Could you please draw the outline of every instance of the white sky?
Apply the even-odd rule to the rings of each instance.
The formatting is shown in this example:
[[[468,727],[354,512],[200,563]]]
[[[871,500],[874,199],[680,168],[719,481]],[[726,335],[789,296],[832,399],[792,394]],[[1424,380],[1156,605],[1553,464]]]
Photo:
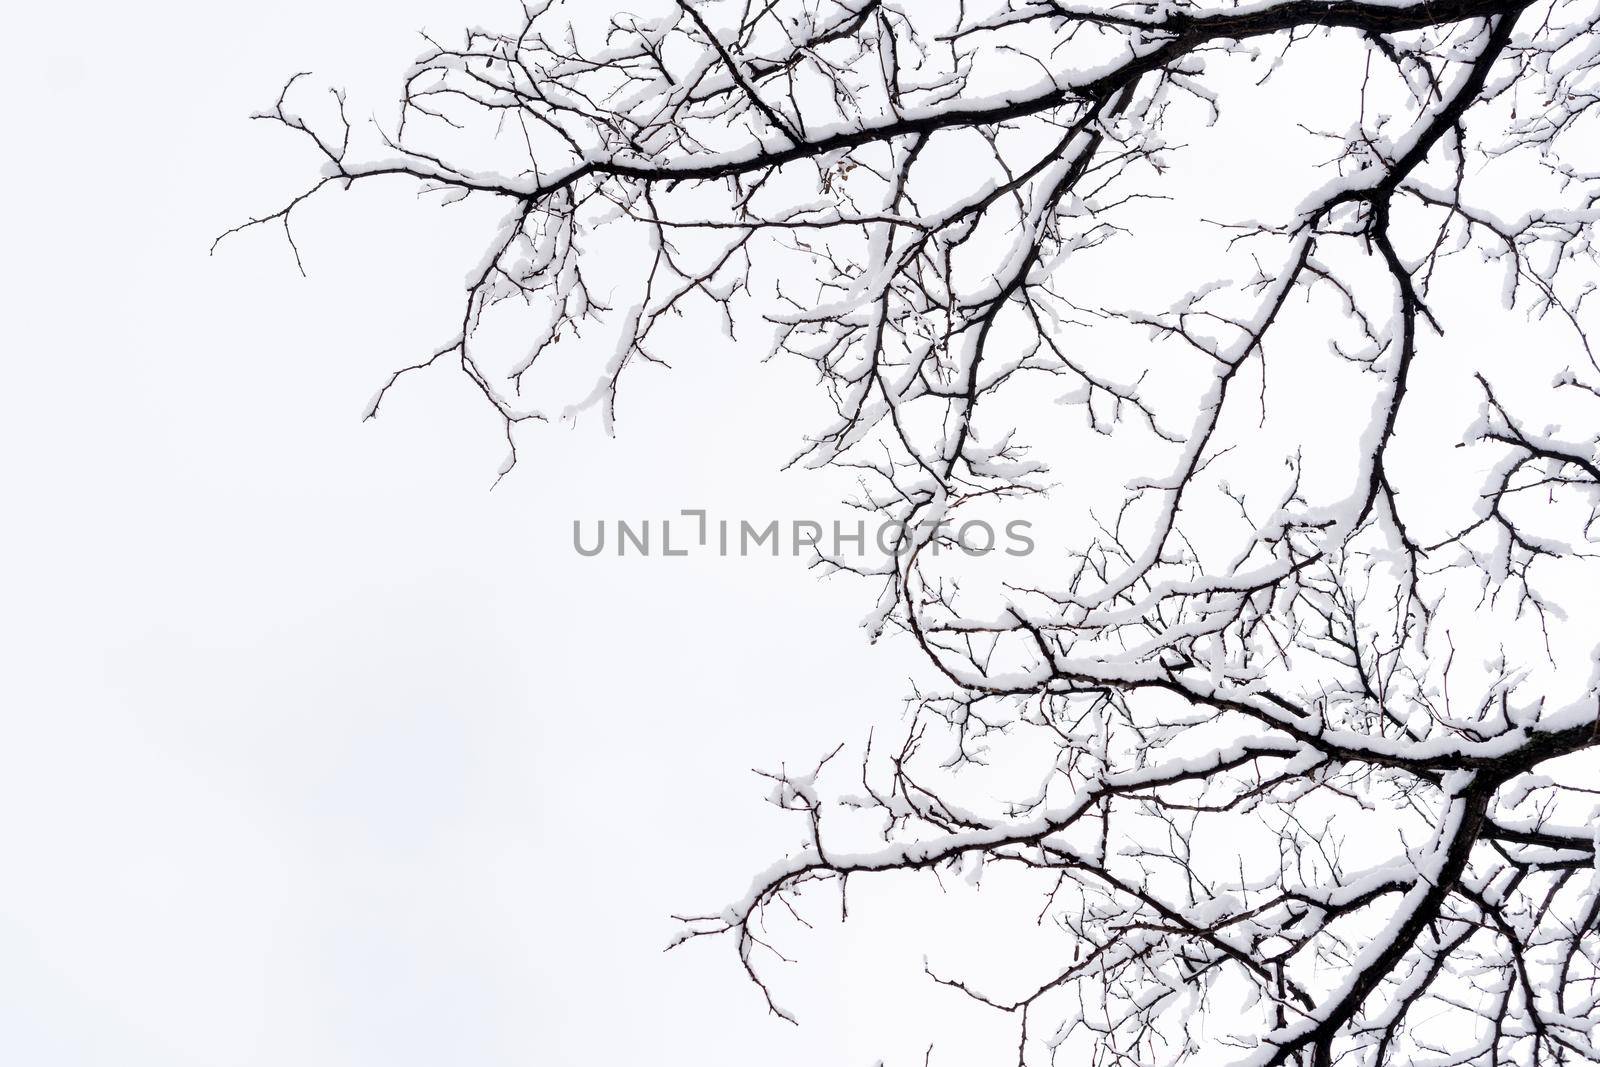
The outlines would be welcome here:
[[[572,520],[660,518],[692,506],[735,521],[838,516],[839,480],[776,470],[818,418],[814,377],[698,333],[668,374],[644,367],[624,381],[619,437],[561,427],[523,433],[521,467],[490,492],[505,447],[480,397],[447,370],[402,381],[373,424],[359,416],[390,370],[426,355],[458,327],[461,277],[482,254],[488,207],[414,205],[407,186],[322,196],[296,218],[307,281],[277,231],[256,230],[206,255],[213,236],[303,187],[318,163],[286,132],[248,121],[296,70],[351,90],[351,116],[391,115],[395,77],[420,49],[419,29],[453,38],[467,20],[513,19],[519,7],[496,0],[128,6],[97,0],[66,15],[41,8],[0,15],[17,66],[0,107],[5,140],[0,418],[0,561],[0,1064],[425,1067],[914,1064],[937,1038],[936,1067],[1011,1048],[1007,1022],[922,978],[916,925],[939,915],[941,972],[971,957],[1039,957],[1032,915],[979,922],[925,879],[852,885],[852,921],[786,933],[781,947],[802,962],[764,968],[802,1028],[767,1018],[728,941],[696,943],[664,956],[674,913],[717,910],[801,831],[767,805],[750,767],[809,762],[890,719],[919,663],[892,639],[872,648],[856,624],[873,605],[870,586],[818,579],[798,559],[581,559],[571,548]],[[1227,169],[1201,155],[1199,181],[1248,197]],[[1326,382],[1312,381],[1328,420],[1343,412]]]
[[[819,756],[903,696],[908,656],[868,645],[854,624],[871,604],[859,585],[817,582],[796,560],[579,560],[569,547],[571,518],[656,516],[689,505],[730,514],[799,518],[836,494],[799,476],[773,477],[806,422],[783,415],[784,373],[720,351],[639,380],[619,440],[561,429],[527,435],[523,469],[489,493],[503,450],[482,410],[448,374],[403,386],[375,424],[358,417],[384,375],[442,338],[473,246],[472,209],[396,208],[403,196],[331,197],[306,214],[300,238],[312,280],[300,279],[279,236],[261,231],[206,257],[212,236],[289,192],[315,165],[287,136],[248,120],[297,69],[351,86],[358,116],[419,48],[418,28],[451,34],[476,13],[443,2],[114,5],[100,1],[70,10],[20,5],[4,16],[14,70],[0,112],[7,139],[0,486],[7,501],[0,653],[0,1062],[34,1065],[536,1065],[865,1063],[877,1044],[849,941],[812,953],[793,987],[805,1028],[766,1019],[727,942],[662,953],[674,912],[719,908],[797,832],[765,804],[750,767]],[[716,418],[748,444],[731,457],[707,451]],[[781,398],[774,412],[735,399]]]

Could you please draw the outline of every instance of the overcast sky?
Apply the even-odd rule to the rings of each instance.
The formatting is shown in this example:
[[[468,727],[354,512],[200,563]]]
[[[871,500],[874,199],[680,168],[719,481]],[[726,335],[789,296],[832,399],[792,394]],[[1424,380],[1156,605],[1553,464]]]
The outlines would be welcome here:
[[[663,956],[673,912],[719,908],[798,832],[764,803],[751,767],[821,755],[903,696],[910,657],[854,628],[871,599],[849,582],[820,582],[796,560],[581,560],[570,548],[571,520],[668,515],[681,507],[777,518],[804,518],[837,494],[798,475],[774,477],[806,421],[782,401],[797,379],[711,345],[671,374],[644,375],[647,394],[610,441],[590,427],[528,434],[521,468],[490,492],[504,445],[455,378],[402,387],[377,423],[359,416],[386,373],[440,343],[474,247],[470,212],[410,206],[406,192],[330,198],[305,215],[305,281],[278,235],[258,231],[207,257],[212,236],[289,193],[316,165],[292,140],[247,118],[300,69],[351,87],[354,110],[369,113],[419,46],[417,32],[495,15],[437,2],[287,2],[276,5],[20,5],[6,14],[13,87],[0,101],[7,144],[0,484],[7,500],[0,662],[0,1060],[27,1065],[378,1065],[866,1063],[877,1043],[854,933],[816,944],[791,988],[804,1028],[766,1018],[728,943],[696,944]],[[733,455],[709,447],[718,422],[746,444]]]
[[[430,34],[454,40],[467,22],[509,25],[522,8],[504,0],[289,0],[273,6],[94,3],[66,15],[39,6],[2,15],[14,69],[0,108],[5,139],[0,426],[0,937],[0,1063],[47,1067],[549,1067],[924,1064],[966,1067],[1015,1048],[1015,1021],[925,977],[987,961],[1001,1001],[1057,974],[1038,907],[982,910],[975,897],[902,872],[850,881],[850,922],[838,924],[832,885],[809,900],[814,930],[791,924],[761,971],[802,1027],[768,1016],[730,941],[705,939],[663,954],[679,915],[717,911],[802,838],[804,826],[770,806],[756,769],[805,764],[884,729],[926,665],[893,636],[873,646],[860,626],[877,590],[855,579],[822,579],[795,557],[585,558],[573,549],[573,522],[659,521],[687,509],[758,524],[839,518],[845,473],[778,472],[827,404],[814,372],[687,321],[664,347],[674,369],[630,368],[613,438],[593,420],[520,433],[520,464],[496,485],[506,449],[500,426],[463,375],[439,367],[402,380],[371,423],[361,415],[393,369],[422,360],[460,329],[462,281],[483,258],[495,204],[438,205],[404,182],[322,194],[295,217],[304,278],[282,233],[263,226],[208,252],[216,235],[307,187],[320,162],[284,130],[249,120],[299,71],[309,92],[347,86],[352,118],[393,117],[397,79]],[[1230,462],[1280,464],[1300,439],[1331,445],[1341,464],[1307,462],[1305,483],[1324,495],[1353,469],[1343,433],[1374,411],[1367,372],[1332,350],[1321,319],[1274,328],[1297,358],[1272,374],[1285,414],[1259,423]],[[1487,459],[1456,444],[1481,404],[1458,359],[1421,361],[1422,429],[1406,507],[1439,524],[1462,478],[1472,507]],[[1183,178],[1233,217],[1304,193],[1273,175],[1326,162],[1318,140],[1270,145],[1248,127],[1246,141],[1199,138]],[[1491,313],[1497,274],[1445,298],[1455,352],[1515,352],[1513,383],[1546,387],[1571,349],[1559,323]],[[1146,295],[1207,282],[1196,212],[1181,203],[1148,231],[1160,246],[1081,267]],[[1310,63],[1289,66],[1253,104],[1283,130],[1306,104],[1338,104]],[[1062,469],[1121,492],[1136,453],[1107,437],[1098,456],[1072,447]],[[1099,437],[1077,410],[1040,388],[1040,437]],[[1077,484],[1037,506],[1083,524],[1091,513]],[[1551,646],[1587,669],[1594,642],[1576,625]],[[1358,836],[1350,852],[1393,850],[1400,838],[1389,825]],[[1312,371],[1310,353],[1345,368],[1346,380]],[[1234,1055],[1219,1044],[1195,1057],[1205,1067]],[[980,889],[1006,893],[1002,871]]]

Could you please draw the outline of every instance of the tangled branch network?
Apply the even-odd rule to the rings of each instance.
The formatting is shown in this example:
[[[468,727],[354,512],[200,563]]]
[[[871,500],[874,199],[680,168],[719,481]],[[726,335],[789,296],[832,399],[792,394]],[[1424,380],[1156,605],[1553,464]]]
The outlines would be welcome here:
[[[1210,5],[1173,0],[1080,7],[1041,0],[681,0],[635,11],[535,3],[510,33],[472,30],[458,46],[433,45],[405,77],[397,118],[349,123],[342,98],[296,77],[267,114],[320,153],[322,173],[299,197],[242,227],[291,227],[309,197],[399,181],[497,208],[452,336],[378,395],[427,366],[459,368],[515,443],[519,423],[616,413],[618,390],[640,364],[666,362],[677,321],[719,326],[812,367],[828,411],[796,460],[843,469],[902,538],[881,558],[824,560],[862,576],[876,596],[868,625],[915,643],[935,680],[908,700],[899,734],[804,774],[773,773],[773,801],[804,820],[806,839],[721,912],[684,920],[683,939],[727,938],[771,1011],[787,1017],[773,965],[797,916],[837,915],[841,896],[890,872],[1002,871],[1039,924],[1043,967],[952,974],[930,958],[926,977],[1015,1022],[1015,1044],[996,1055],[1019,1064],[1456,1065],[1600,1064],[1600,876],[1595,865],[1600,367],[1587,335],[1600,181],[1600,8],[1594,0],[1276,0]],[[973,559],[952,547],[952,518],[1053,515],[1059,528],[1027,559]],[[563,397],[523,388],[553,363],[584,368],[584,386]]]

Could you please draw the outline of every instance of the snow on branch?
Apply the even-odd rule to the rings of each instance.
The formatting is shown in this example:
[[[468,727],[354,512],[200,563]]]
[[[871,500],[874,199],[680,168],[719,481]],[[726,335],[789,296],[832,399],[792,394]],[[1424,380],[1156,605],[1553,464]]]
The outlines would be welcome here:
[[[371,405],[430,365],[459,367],[516,448],[522,423],[618,415],[618,393],[640,363],[666,363],[685,321],[810,365],[832,413],[799,444],[795,461],[850,472],[866,506],[906,532],[882,561],[823,560],[875,583],[874,631],[900,633],[923,654],[936,685],[912,697],[901,742],[770,777],[773,802],[805,820],[807,839],[726,908],[684,921],[682,940],[729,938],[770,1011],[790,1019],[768,964],[784,957],[783,921],[819,917],[818,897],[897,870],[932,877],[1010,867],[1030,879],[1029,905],[1075,947],[1019,996],[929,960],[927,978],[1017,1022],[1016,1063],[1235,1063],[1257,1067],[1600,1063],[1600,885],[1592,825],[1600,728],[1595,548],[1600,492],[1600,367],[1587,331],[1600,200],[1600,10],[1592,0],[1281,0],[1073,5],[1044,0],[675,0],[637,9],[541,1],[508,31],[470,30],[458,44],[433,43],[402,80],[398,112],[365,127],[300,74],[260,118],[305,140],[321,169],[302,192],[229,232],[278,228],[303,266],[315,260],[293,224],[306,201],[393,181],[498,206],[450,332],[393,375]],[[1071,530],[1000,578],[966,572],[937,532],[953,515],[1065,515]],[[563,395],[534,389],[541,367],[561,360],[585,367],[584,387]]]

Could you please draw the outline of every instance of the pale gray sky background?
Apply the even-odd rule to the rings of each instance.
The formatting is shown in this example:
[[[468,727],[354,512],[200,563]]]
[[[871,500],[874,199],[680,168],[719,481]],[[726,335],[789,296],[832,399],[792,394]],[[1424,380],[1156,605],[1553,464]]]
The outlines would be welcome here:
[[[663,955],[677,913],[716,911],[801,837],[802,827],[768,806],[753,767],[804,764],[891,721],[921,662],[891,637],[872,647],[859,627],[876,590],[849,578],[822,581],[797,558],[581,559],[571,547],[572,520],[659,519],[690,507],[732,519],[831,519],[849,485],[838,476],[777,472],[825,405],[813,375],[687,323],[669,372],[636,367],[624,381],[617,438],[593,423],[524,432],[520,467],[491,492],[506,446],[480,395],[443,368],[401,382],[375,423],[360,415],[391,370],[422,358],[459,329],[461,283],[492,228],[491,204],[417,202],[408,184],[323,195],[295,217],[307,280],[278,232],[261,228],[206,254],[215,235],[304,188],[319,162],[285,131],[248,120],[298,70],[349,89],[352,118],[393,117],[396,79],[422,46],[419,30],[454,40],[467,22],[510,24],[521,8],[509,0],[290,0],[271,6],[91,4],[0,15],[13,70],[0,106],[6,165],[0,169],[0,495],[0,1064],[33,1067],[856,1067],[914,1065],[983,1065],[1015,1048],[1015,1022],[925,978],[987,961],[995,997],[1022,996],[1056,973],[1031,907],[993,908],[913,874],[853,879],[847,925],[830,887],[810,901],[815,930],[788,927],[777,940],[796,964],[764,959],[763,972],[802,1027],[769,1018],[728,941],[702,941]],[[1544,389],[1572,342],[1554,317],[1534,326],[1492,309],[1499,276],[1477,263],[1450,326],[1473,350],[1517,352],[1521,378]],[[1209,140],[1185,158],[1186,179],[1232,214],[1304,191],[1272,177],[1306,159],[1251,132],[1246,152]],[[1339,437],[1371,396],[1299,368],[1273,379],[1296,413],[1250,438],[1269,460],[1286,439]],[[1108,261],[1108,287],[1193,284],[1197,222],[1174,207],[1175,226],[1152,230],[1176,254]],[[1489,459],[1454,446],[1480,401],[1449,389],[1452,360],[1418,364],[1438,403],[1438,449],[1473,486]],[[1291,67],[1255,105],[1281,129],[1320,92],[1317,66]],[[1066,471],[1120,487],[1120,440],[1095,457],[1069,450]],[[1092,437],[1081,413],[1040,392],[1042,436]],[[1418,480],[1418,514],[1455,499],[1449,479]],[[1322,353],[1329,339],[1314,321],[1279,341]],[[1083,521],[1085,497],[1053,496],[1048,511]]]
[[[351,88],[354,114],[369,114],[420,46],[416,33],[511,13],[431,1],[128,5],[18,6],[5,15],[13,84],[4,97],[4,383],[0,387],[0,488],[5,498],[0,660],[0,1061],[32,1067],[533,1065],[866,1063],[880,1053],[864,923],[819,935],[788,987],[804,1028],[766,1019],[727,942],[662,954],[674,910],[716,909],[798,832],[764,804],[750,766],[816,757],[896,705],[911,659],[854,629],[871,596],[852,582],[819,583],[797,560],[579,560],[568,546],[573,517],[659,516],[690,505],[722,513],[801,517],[837,496],[831,487],[775,472],[807,423],[798,376],[708,344],[672,374],[642,374],[617,440],[563,427],[526,435],[523,468],[489,493],[504,447],[462,384],[444,374],[401,388],[375,424],[358,417],[383,377],[445,336],[464,268],[478,256],[473,209],[396,208],[409,193],[326,198],[305,214],[300,235],[311,280],[301,280],[280,237],[259,231],[206,257],[214,234],[282,198],[316,165],[288,136],[245,119],[299,69]],[[976,1042],[995,1032],[952,992],[922,990]],[[733,454],[710,449],[718,431],[746,443]]]

